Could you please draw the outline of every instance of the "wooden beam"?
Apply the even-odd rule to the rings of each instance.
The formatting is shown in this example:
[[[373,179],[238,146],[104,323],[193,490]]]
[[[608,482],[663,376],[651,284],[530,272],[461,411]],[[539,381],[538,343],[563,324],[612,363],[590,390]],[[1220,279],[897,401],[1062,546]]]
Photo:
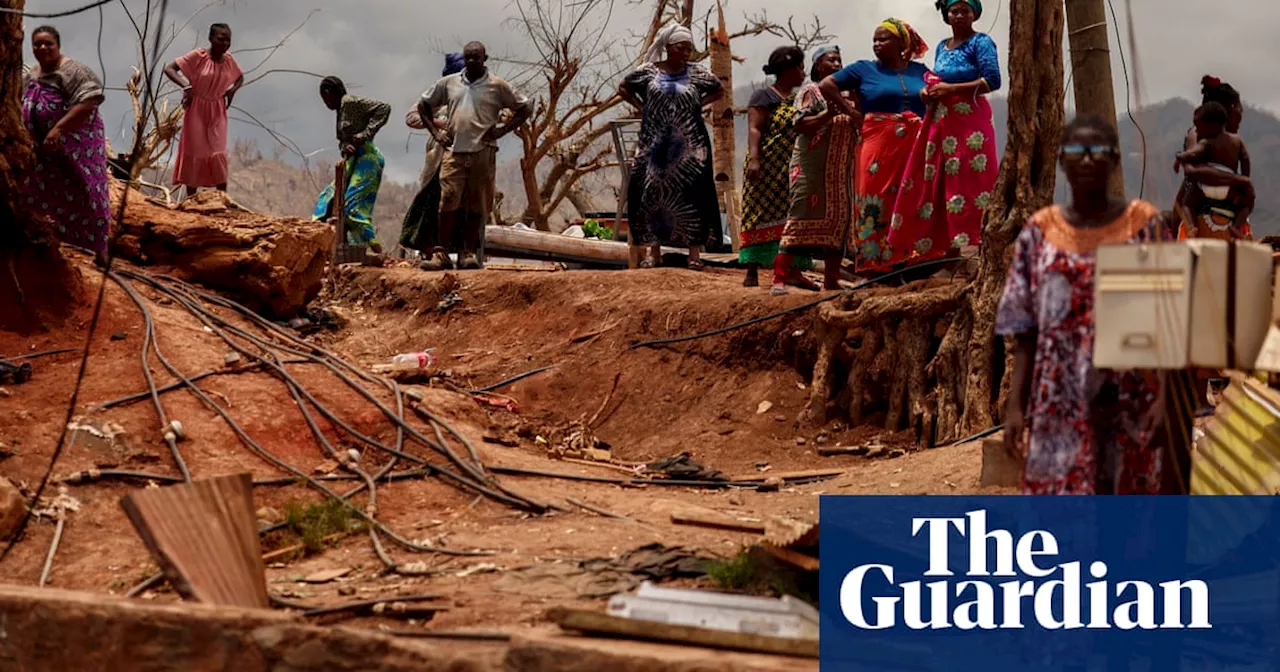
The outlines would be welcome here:
[[[769,473],[761,473],[731,477],[730,482],[739,483],[760,481],[770,478],[777,478],[784,481],[797,480],[812,478],[836,476],[844,474],[847,469],[820,469],[815,470]]]
[[[727,517],[713,516],[691,511],[691,512],[671,513],[671,520],[673,524],[694,526],[763,535],[766,531],[764,523],[752,523],[735,520]]]

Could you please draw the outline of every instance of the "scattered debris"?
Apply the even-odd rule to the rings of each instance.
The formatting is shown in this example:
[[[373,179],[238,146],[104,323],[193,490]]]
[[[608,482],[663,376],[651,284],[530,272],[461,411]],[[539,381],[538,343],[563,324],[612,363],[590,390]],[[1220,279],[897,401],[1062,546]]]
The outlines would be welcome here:
[[[102,452],[125,449],[124,439],[127,434],[124,428],[118,423],[99,419],[76,418],[67,426],[71,436],[68,444],[73,447],[78,446]]]
[[[324,570],[308,575],[302,579],[306,583],[317,584],[327,583],[351,573],[353,569],[349,567],[345,568],[339,568]]]
[[[757,414],[762,415],[768,412],[773,407],[773,403],[769,401],[765,400],[760,402],[757,408]]]
[[[127,337],[127,332],[116,332],[111,335],[110,338],[111,341],[116,341],[116,342],[125,340]]]
[[[17,528],[26,514],[26,501],[17,487],[4,477],[0,475],[0,539],[7,539]]]
[[[0,383],[12,384],[16,385],[25,383],[31,379],[33,375],[33,368],[31,362],[24,362],[20,364],[15,364],[4,360],[0,360]]]
[[[442,313],[446,312],[456,305],[463,303],[463,298],[456,292],[450,292],[443,297],[438,303],[436,307],[436,311]]]
[[[780,422],[786,422],[787,418],[787,416],[783,414],[779,414],[774,417],[775,421]]]
[[[870,451],[870,447],[866,445],[852,446],[823,446],[818,448],[817,453],[821,456],[835,456],[846,455],[863,456],[868,455]]]
[[[783,483],[781,478],[775,476],[766,479],[756,488],[758,492],[775,492],[779,491]]]
[[[642,580],[660,581],[669,579],[702,577],[706,574],[707,560],[698,556],[694,550],[682,547],[653,543],[633,549],[616,558],[594,558],[575,563],[541,564],[506,573],[494,583],[491,589],[496,592],[548,599],[590,599],[607,597],[635,589]]]
[[[721,472],[712,468],[705,466],[693,460],[690,452],[683,452],[678,455],[660,459],[646,465],[646,471],[665,475],[669,479],[677,480],[728,481],[727,477]]]
[[[807,443],[806,439],[802,437],[797,437],[795,440],[797,446],[805,446]]]
[[[463,578],[477,574],[488,573],[494,573],[502,571],[503,568],[498,565],[491,563],[483,563],[474,565],[454,574],[458,578]]]
[[[241,362],[241,357],[239,353],[232,351],[224,355],[224,365],[230,367],[234,366]]]

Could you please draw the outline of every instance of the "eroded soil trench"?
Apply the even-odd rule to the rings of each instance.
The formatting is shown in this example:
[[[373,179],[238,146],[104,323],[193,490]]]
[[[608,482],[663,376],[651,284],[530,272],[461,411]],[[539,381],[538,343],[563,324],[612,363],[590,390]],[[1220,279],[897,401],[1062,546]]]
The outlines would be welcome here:
[[[641,562],[635,551],[655,543],[703,558],[732,559],[756,534],[672,525],[671,512],[692,506],[753,522],[777,516],[816,522],[820,494],[957,494],[978,492],[979,448],[974,444],[914,450],[914,432],[886,433],[873,408],[859,428],[838,419],[819,429],[801,423],[814,355],[811,312],[801,312],[709,338],[658,348],[630,348],[637,341],[698,333],[811,301],[814,295],[775,296],[741,286],[738,274],[660,269],[642,272],[477,272],[442,275],[392,268],[344,270],[337,289],[312,305],[328,325],[302,329],[310,341],[367,371],[401,353],[434,348],[436,380],[423,383],[423,405],[471,444],[485,466],[625,480],[631,467],[682,454],[731,478],[820,469],[844,469],[838,477],[763,493],[751,488],[647,487],[512,474],[494,476],[505,486],[552,509],[534,514],[435,477],[406,478],[378,485],[377,519],[401,538],[426,546],[488,553],[480,557],[419,553],[387,542],[385,552],[402,571],[390,571],[363,533],[324,540],[309,552],[278,555],[267,568],[271,593],[310,606],[429,592],[448,600],[449,608],[427,621],[364,617],[366,624],[437,629],[514,629],[542,624],[551,605],[591,605],[647,576],[627,568]],[[258,445],[303,472],[317,477],[342,473],[311,434],[288,385],[244,356],[229,366],[230,347],[177,300],[141,283],[133,283],[152,314],[157,344],[176,367],[188,375],[215,370],[198,384]],[[66,449],[53,472],[57,478],[92,469],[179,477],[150,398],[89,413],[99,403],[147,390],[141,357],[146,326],[139,308],[119,286],[109,283],[76,414],[124,430],[114,442],[78,442]],[[122,594],[157,570],[120,508],[119,499],[146,480],[105,478],[65,486],[80,508],[70,513],[49,580],[54,587]],[[57,439],[80,362],[77,352],[34,359],[36,378],[0,393],[0,472],[30,492],[41,478]],[[260,480],[289,476],[245,447],[221,416],[185,390],[162,394],[165,412],[187,428],[180,452],[195,479],[247,471]],[[397,429],[384,412],[325,367],[303,362],[283,364],[299,384],[350,427],[384,445],[397,443]],[[81,347],[101,277],[78,257],[73,264],[82,279],[82,302],[62,323],[35,333],[0,332],[0,356]],[[53,534],[52,517],[40,517],[30,528],[10,559],[9,582],[36,584]],[[295,483],[254,488],[260,516],[279,518],[324,499],[314,489]],[[322,416],[316,422],[336,450],[354,450],[370,470],[385,467],[389,459]],[[284,342],[224,307],[212,306],[212,314],[258,337]],[[869,456],[819,456],[820,445],[889,447]],[[718,588],[715,578],[671,574],[673,584]],[[479,395],[470,392],[544,367],[552,367]],[[164,586],[141,592],[144,599],[177,600]],[[157,386],[175,379],[151,356]],[[425,446],[407,442],[404,452],[436,460]],[[410,413],[408,422],[423,433],[434,428]],[[390,391],[370,385],[384,404],[395,404]],[[576,503],[604,509],[622,518],[603,517]],[[285,542],[266,538],[268,550]]]

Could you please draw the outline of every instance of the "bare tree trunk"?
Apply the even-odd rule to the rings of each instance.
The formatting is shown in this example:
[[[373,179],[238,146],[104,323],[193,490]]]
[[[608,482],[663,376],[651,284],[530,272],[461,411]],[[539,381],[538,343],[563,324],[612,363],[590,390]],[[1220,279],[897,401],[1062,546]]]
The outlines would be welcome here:
[[[17,216],[22,176],[28,169],[33,158],[31,141],[26,131],[21,112],[23,29],[22,17],[18,14],[0,13],[0,145],[3,149],[0,153],[0,246],[9,247],[27,239],[20,227],[23,219]],[[0,0],[0,6],[19,11],[24,10],[25,0]]]
[[[953,382],[962,393],[954,402],[963,406],[963,413],[955,414],[955,409],[939,408],[939,418],[959,416],[958,426],[945,427],[939,422],[937,441],[941,442],[994,426],[1000,380],[995,379],[996,361],[995,311],[1003,291],[1013,243],[1030,215],[1052,201],[1057,157],[1063,121],[1063,2],[1052,0],[1010,3],[1010,53],[1009,98],[1019,103],[1010,109],[1008,137],[992,205],[985,218],[977,275],[966,289],[966,298],[953,320],[951,330],[964,330],[970,337],[947,338],[930,368],[939,373],[939,386]],[[942,371],[967,372],[959,381],[943,381]]]
[[[722,4],[717,2],[719,24],[709,43],[711,72],[719,79],[726,94],[712,106],[713,169],[718,197],[724,209],[736,188],[735,179],[736,156],[733,76],[733,59]]]

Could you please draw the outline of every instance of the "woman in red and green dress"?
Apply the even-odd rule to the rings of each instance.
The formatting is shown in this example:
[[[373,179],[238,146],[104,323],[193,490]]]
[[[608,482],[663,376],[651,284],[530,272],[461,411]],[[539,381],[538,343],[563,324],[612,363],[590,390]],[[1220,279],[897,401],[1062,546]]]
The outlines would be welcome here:
[[[855,272],[865,275],[889,270],[890,251],[886,241],[890,229],[891,211],[900,189],[910,153],[920,130],[925,109],[921,93],[925,86],[926,67],[916,60],[927,51],[927,45],[911,26],[896,18],[888,18],[877,27],[873,36],[873,49],[876,59],[853,62],[829,78],[822,86],[829,101],[838,104],[840,90],[856,93],[856,111],[846,102],[850,115],[861,114],[861,127],[855,162],[855,211],[849,246],[851,256],[855,261]]]
[[[805,80],[804,53],[797,47],[792,46],[775,49],[764,68],[765,74],[774,76],[774,83],[755,92],[750,100],[748,110],[748,154],[744,169],[743,210],[741,225],[739,261],[748,268],[743,286],[759,286],[758,270],[761,266],[772,267],[777,254],[790,207],[790,189],[788,169],[797,135],[795,124],[795,91]],[[812,289],[818,289],[800,274],[799,268],[811,266],[811,260],[798,261],[786,282]]]

